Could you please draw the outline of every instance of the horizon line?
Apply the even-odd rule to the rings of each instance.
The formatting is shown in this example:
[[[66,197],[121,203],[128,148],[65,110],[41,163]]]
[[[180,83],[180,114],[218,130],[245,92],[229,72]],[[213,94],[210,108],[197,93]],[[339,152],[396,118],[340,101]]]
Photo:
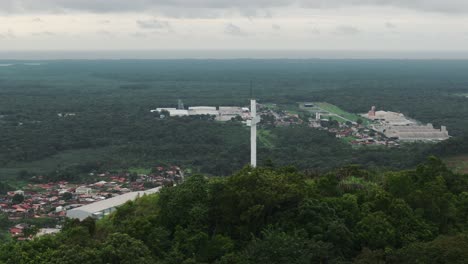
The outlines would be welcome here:
[[[336,49],[332,50],[318,49],[143,49],[113,49],[77,50],[51,50],[0,50],[0,61],[13,60],[181,60],[186,59],[215,60],[240,59],[263,59],[268,60],[281,59],[285,60],[289,59],[293,60],[322,59],[347,59],[352,60],[369,59],[424,60],[468,60],[468,50],[354,50]]]

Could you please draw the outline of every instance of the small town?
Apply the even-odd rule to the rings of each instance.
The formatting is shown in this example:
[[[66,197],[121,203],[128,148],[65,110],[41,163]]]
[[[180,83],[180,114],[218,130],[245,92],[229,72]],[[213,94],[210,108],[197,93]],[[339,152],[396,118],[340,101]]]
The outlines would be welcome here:
[[[374,105],[368,113],[358,115],[346,112],[333,105],[326,103],[299,103],[299,109],[288,110],[280,109],[276,104],[271,104],[259,105],[259,112],[262,120],[261,124],[275,126],[284,127],[298,125],[307,125],[311,128],[328,131],[337,137],[355,146],[366,145],[397,147],[403,142],[439,142],[450,138],[447,129],[443,126],[439,129],[434,128],[433,124],[422,124],[415,120],[410,119],[400,113],[385,111],[377,111]]]
[[[445,125],[436,130],[432,124],[423,124],[400,113],[388,111],[377,111],[375,106],[372,106],[370,112],[363,114],[357,114],[349,113],[331,104],[324,102],[315,102],[313,103],[298,103],[298,106],[279,106],[273,103],[265,104],[257,103],[260,126],[285,127],[299,125],[306,125],[312,128],[327,131],[334,134],[339,138],[354,146],[365,146],[363,145],[394,147],[400,146],[401,142],[437,142],[449,139],[449,135]],[[158,108],[150,111],[160,114],[160,118],[190,116],[213,116],[214,120],[223,122],[235,120],[240,121],[247,125],[251,117],[249,107],[223,106],[218,107],[212,106],[196,106],[185,108],[183,102],[179,99],[177,108]]]
[[[130,193],[144,191],[153,188],[164,186],[172,186],[183,181],[184,177],[184,173],[180,167],[174,166],[165,167],[159,166],[152,169],[150,174],[123,173],[115,174],[107,172],[101,173],[90,173],[89,177],[94,177],[97,181],[90,184],[77,184],[64,181],[29,184],[21,190],[11,191],[5,195],[0,197],[0,210],[3,215],[7,217],[8,222],[15,225],[9,228],[10,237],[19,240],[27,240],[37,236],[59,232],[64,219],[67,215],[67,211],[71,210]],[[33,223],[39,221],[47,227],[41,228],[37,228]],[[42,176],[34,176],[35,181],[41,180]]]

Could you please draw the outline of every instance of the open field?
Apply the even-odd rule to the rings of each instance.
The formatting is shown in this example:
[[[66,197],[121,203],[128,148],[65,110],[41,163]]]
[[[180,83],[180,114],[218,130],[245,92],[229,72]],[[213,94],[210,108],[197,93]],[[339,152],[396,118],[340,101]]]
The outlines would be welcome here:
[[[279,109],[286,111],[291,114],[299,114],[304,111],[300,108],[296,105],[294,104],[289,104],[287,105],[283,105],[279,106]]]
[[[456,156],[444,159],[444,160],[449,168],[458,173],[467,174],[468,174],[468,155],[462,155],[460,156]]]
[[[258,130],[258,138],[260,143],[269,149],[274,148],[274,144],[272,143],[272,139],[273,135],[272,135],[271,131],[261,129],[263,130]]]
[[[269,109],[273,110],[277,110],[278,108],[278,106],[274,103],[265,103],[262,105]]]
[[[347,112],[336,106],[325,102],[318,102],[314,103],[316,105],[320,108],[326,111],[336,115],[340,117],[341,120],[346,119],[355,122],[360,119],[364,121],[365,121],[363,118],[356,114],[354,114]],[[340,121],[339,119],[336,120]]]
[[[151,173],[151,169],[150,168],[136,167],[132,167],[134,168],[129,168],[127,171],[131,173],[142,174],[146,174],[146,175]]]

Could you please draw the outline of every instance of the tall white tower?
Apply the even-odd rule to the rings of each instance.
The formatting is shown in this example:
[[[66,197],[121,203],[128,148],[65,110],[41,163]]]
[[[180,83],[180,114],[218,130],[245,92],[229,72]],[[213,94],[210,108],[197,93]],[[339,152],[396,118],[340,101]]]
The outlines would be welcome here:
[[[248,123],[250,125],[251,129],[251,166],[255,168],[256,166],[257,168],[257,124],[260,120],[256,113],[256,101],[255,99],[251,99],[251,118]]]

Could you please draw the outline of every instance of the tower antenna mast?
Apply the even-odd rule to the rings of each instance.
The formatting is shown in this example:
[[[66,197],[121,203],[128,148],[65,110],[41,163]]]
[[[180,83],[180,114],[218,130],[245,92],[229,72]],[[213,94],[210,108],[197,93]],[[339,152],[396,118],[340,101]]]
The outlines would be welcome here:
[[[257,167],[257,123],[260,121],[258,115],[257,117],[256,108],[256,101],[253,97],[253,85],[251,80],[250,82],[250,96],[251,110],[250,112],[251,116],[249,121],[251,121],[247,123],[250,124],[251,130],[251,165],[253,168]]]

